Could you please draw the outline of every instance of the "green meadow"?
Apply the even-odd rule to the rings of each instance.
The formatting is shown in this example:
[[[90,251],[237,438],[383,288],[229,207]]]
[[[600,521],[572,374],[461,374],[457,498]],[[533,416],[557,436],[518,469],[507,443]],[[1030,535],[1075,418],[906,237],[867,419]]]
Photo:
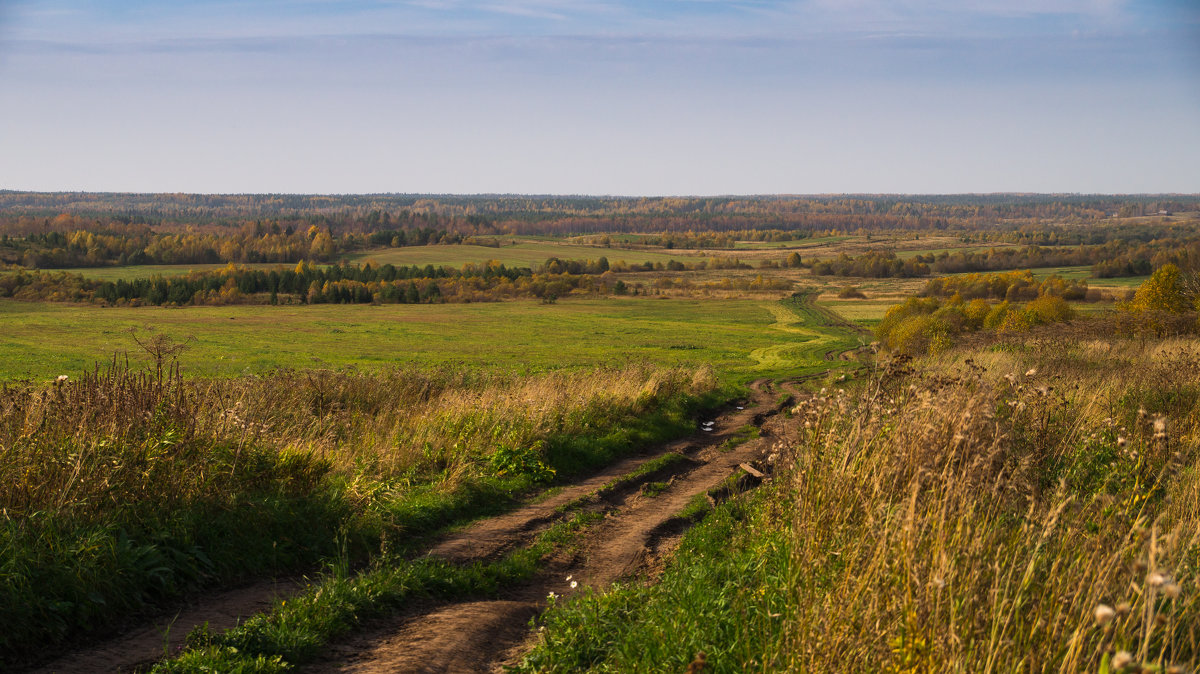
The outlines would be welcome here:
[[[622,259],[629,263],[640,263],[648,261],[665,263],[673,259],[684,260],[695,257],[695,252],[678,252],[670,254],[657,251],[608,248],[562,242],[521,240],[503,240],[505,245],[494,247],[462,244],[381,248],[351,254],[345,258],[352,262],[374,261],[380,264],[407,265],[445,265],[460,267],[467,263],[479,264],[495,259],[508,266],[536,266],[553,257],[578,260],[595,260],[605,256],[611,263]]]
[[[403,365],[463,364],[481,368],[530,371],[647,362],[665,366],[710,364],[723,375],[738,380],[794,373],[798,370],[826,367],[821,358],[825,350],[857,345],[857,340],[834,328],[820,328],[819,319],[789,303],[760,300],[717,300],[611,298],[562,300],[555,304],[521,301],[493,303],[421,305],[349,305],[102,308],[94,306],[0,301],[0,381],[21,378],[48,379],[61,374],[72,375],[117,352],[145,360],[128,330],[150,328],[191,344],[180,361],[187,372],[205,377],[263,372],[274,368],[333,367],[380,369]]]

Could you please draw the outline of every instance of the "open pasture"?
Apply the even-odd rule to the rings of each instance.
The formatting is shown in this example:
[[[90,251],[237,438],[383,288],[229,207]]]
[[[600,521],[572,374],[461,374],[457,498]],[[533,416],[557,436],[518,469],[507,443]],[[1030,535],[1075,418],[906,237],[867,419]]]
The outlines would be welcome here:
[[[151,326],[177,340],[193,340],[181,360],[187,372],[204,377],[261,372],[274,368],[332,367],[387,368],[398,365],[435,365],[457,363],[484,368],[536,371],[645,361],[666,366],[711,364],[719,372],[736,379],[775,375],[820,365],[821,354],[804,348],[820,341],[803,316],[789,322],[780,319],[781,304],[768,300],[607,299],[568,299],[549,305],[531,301],[430,305],[354,305],[99,308],[90,306],[0,301],[0,317],[6,336],[0,344],[0,380],[19,378],[48,379],[61,374],[73,375],[116,352],[128,352],[131,358],[144,358],[127,331]],[[768,348],[770,359],[754,358]]]
[[[674,259],[685,260],[696,255],[694,251],[675,251],[668,253],[657,250],[631,250],[543,240],[503,239],[505,245],[494,247],[462,244],[452,245],[415,246],[393,248],[381,248],[358,252],[345,256],[349,262],[375,261],[381,264],[406,265],[425,265],[461,267],[468,263],[482,264],[494,259],[508,266],[534,267],[553,257],[577,260],[596,260],[604,256],[611,262],[622,260],[632,264],[648,261],[665,263]]]

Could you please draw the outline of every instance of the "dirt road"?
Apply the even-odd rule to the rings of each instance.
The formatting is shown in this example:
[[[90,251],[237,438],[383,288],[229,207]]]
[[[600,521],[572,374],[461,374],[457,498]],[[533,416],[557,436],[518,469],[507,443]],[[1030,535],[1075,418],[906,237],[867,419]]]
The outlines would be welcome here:
[[[762,460],[773,441],[770,420],[778,410],[778,391],[765,380],[753,383],[751,397],[741,406],[715,418],[712,429],[659,448],[653,452],[620,463],[587,480],[571,486],[551,498],[497,518],[483,521],[441,542],[428,553],[460,564],[490,559],[527,540],[555,522],[560,506],[591,495],[590,507],[604,511],[604,520],[587,530],[575,551],[554,557],[538,576],[491,601],[450,602],[420,607],[360,633],[330,649],[325,659],[303,670],[319,672],[467,672],[495,671],[521,657],[530,634],[529,620],[545,608],[550,592],[568,597],[586,587],[603,588],[617,580],[654,572],[663,554],[673,548],[689,523],[675,516],[695,497],[720,486],[727,478],[741,473],[740,464],[769,470]],[[661,471],[604,491],[600,488],[666,452],[676,452],[687,458]],[[737,445],[729,442],[748,425],[758,428],[762,436]],[[572,589],[568,576],[579,584]]]
[[[732,475],[743,474],[740,463],[768,470],[761,460],[773,441],[770,421],[779,410],[782,392],[766,380],[752,383],[749,399],[717,416],[690,437],[650,449],[558,491],[554,495],[501,516],[483,520],[438,542],[426,553],[458,564],[492,560],[529,541],[564,517],[566,503],[604,514],[604,519],[586,529],[576,547],[553,558],[535,578],[509,590],[497,600],[416,604],[401,616],[375,624],[328,649],[325,656],[305,671],[396,672],[440,672],[489,671],[518,657],[529,634],[528,620],[544,609],[549,592],[567,596],[588,586],[603,588],[614,581],[654,571],[664,552],[669,551],[690,523],[675,516],[696,496],[712,490]],[[300,589],[299,580],[266,582],[197,599],[192,604],[112,640],[50,662],[37,672],[104,672],[144,670],[166,654],[177,652],[189,630],[207,621],[214,631],[230,627]],[[682,457],[659,470],[630,478],[643,465],[670,452]],[[756,428],[762,436],[737,445],[737,439],[748,438],[747,426]],[[565,579],[569,576],[580,584],[573,590]]]

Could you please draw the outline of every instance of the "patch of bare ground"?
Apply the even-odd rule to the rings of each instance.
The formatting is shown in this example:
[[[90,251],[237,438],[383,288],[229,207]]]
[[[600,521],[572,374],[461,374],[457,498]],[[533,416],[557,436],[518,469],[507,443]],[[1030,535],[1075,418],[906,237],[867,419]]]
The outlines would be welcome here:
[[[718,488],[730,477],[742,472],[741,465],[768,471],[764,460],[779,422],[778,390],[766,381],[754,382],[750,401],[716,419],[712,430],[658,448],[655,452],[626,460],[549,498],[500,517],[482,521],[442,541],[428,552],[459,564],[491,559],[531,538],[558,519],[569,504],[603,511],[604,519],[585,530],[572,549],[559,552],[534,579],[510,589],[494,600],[437,603],[413,607],[404,614],[379,622],[331,647],[322,659],[304,670],[312,672],[443,672],[496,671],[522,657],[529,636],[528,621],[546,607],[551,592],[567,597],[589,586],[600,590],[619,580],[656,574],[663,556],[673,549],[690,522],[676,516],[699,494],[722,493]],[[624,481],[620,480],[654,458],[668,452],[679,452],[688,458],[658,471]],[[760,437],[739,444],[732,442],[748,425],[759,428]]]
[[[157,618],[126,632],[120,636],[81,650],[61,656],[33,671],[37,674],[82,674],[138,671],[147,669],[166,654],[177,652],[182,646],[187,633],[193,628],[207,622],[213,631],[228,629],[250,616],[270,608],[277,597],[292,596],[304,586],[302,580],[295,578],[262,581],[243,587],[201,597],[179,607],[174,612],[161,614]]]

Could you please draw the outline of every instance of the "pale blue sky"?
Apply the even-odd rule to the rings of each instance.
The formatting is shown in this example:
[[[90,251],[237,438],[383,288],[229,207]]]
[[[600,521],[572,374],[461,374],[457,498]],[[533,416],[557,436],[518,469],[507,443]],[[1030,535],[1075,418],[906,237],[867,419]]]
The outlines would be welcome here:
[[[562,0],[307,0],[115,2],[0,0],[0,189],[225,192],[360,192],[666,194],[1037,191],[1042,192],[1200,192],[1200,5],[1189,1],[1049,0],[566,1]]]

